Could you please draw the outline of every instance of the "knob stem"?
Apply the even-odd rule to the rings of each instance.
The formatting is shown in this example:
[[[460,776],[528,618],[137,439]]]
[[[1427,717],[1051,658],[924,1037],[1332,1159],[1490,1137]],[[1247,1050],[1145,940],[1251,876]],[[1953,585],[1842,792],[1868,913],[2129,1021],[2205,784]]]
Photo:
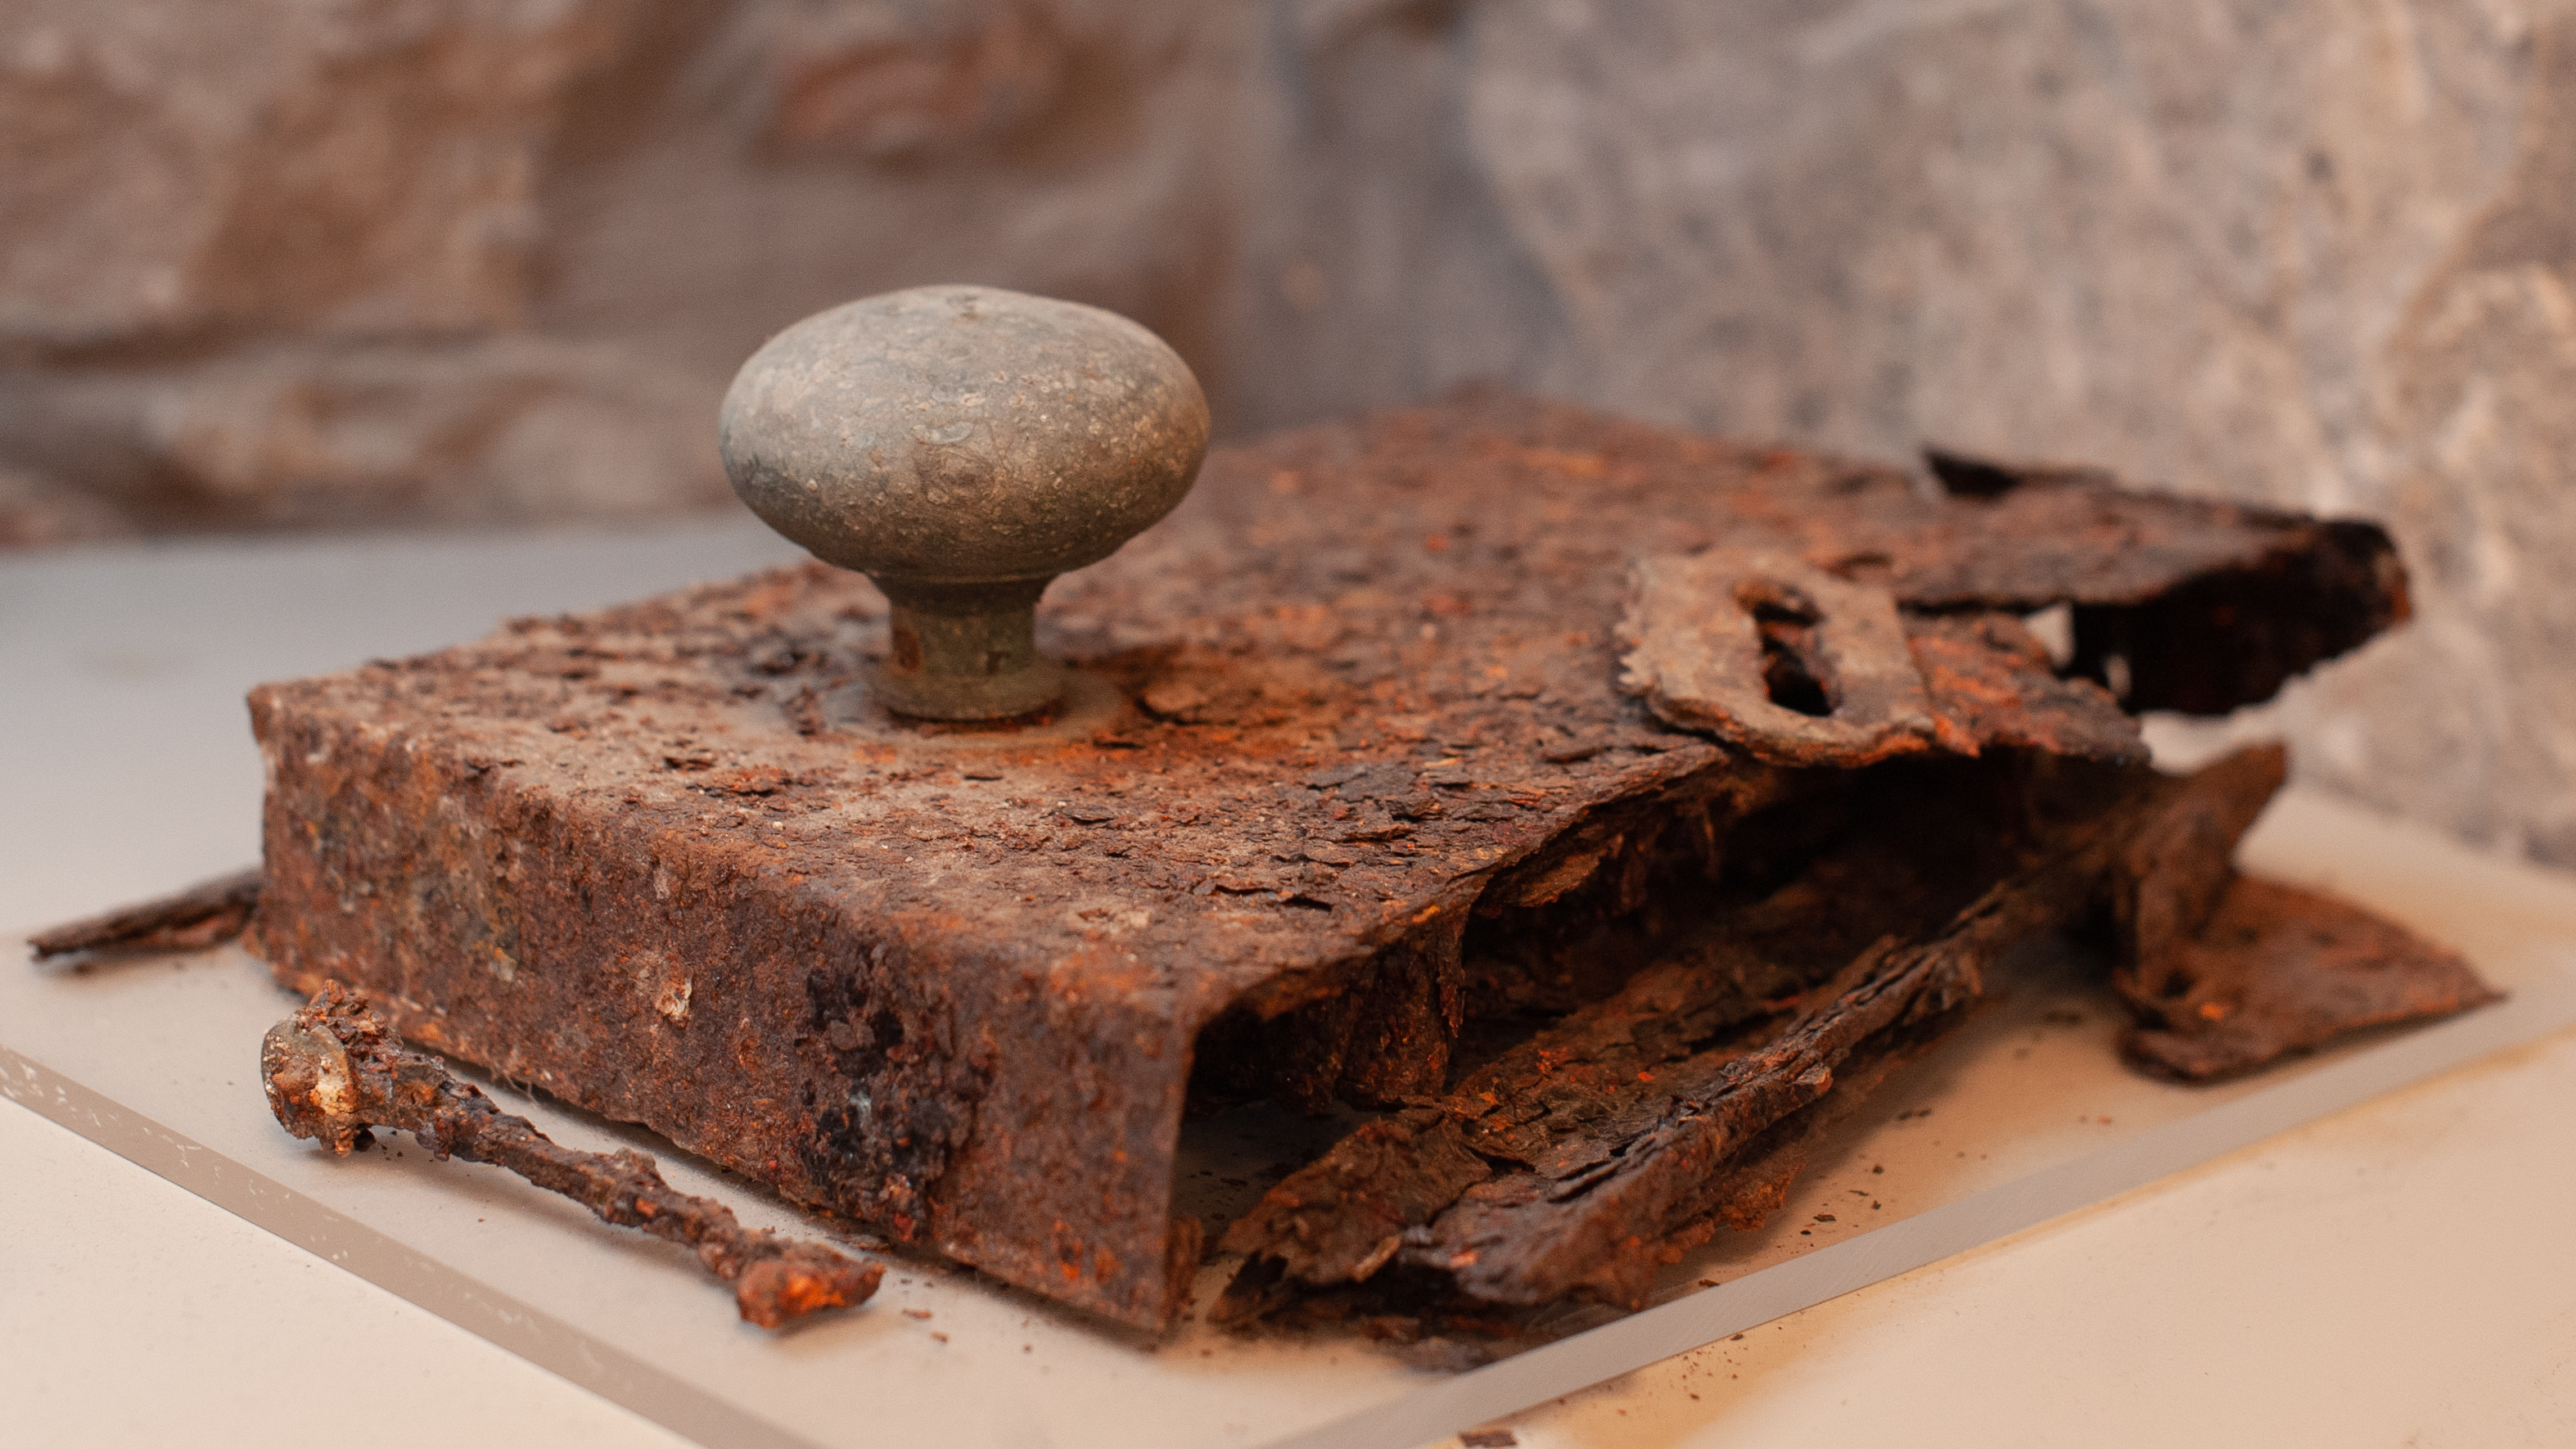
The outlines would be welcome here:
[[[1054,704],[1064,689],[1061,669],[1037,653],[1034,637],[1034,610],[1052,576],[1037,579],[959,584],[875,578],[892,605],[888,654],[876,674],[877,695],[892,712],[916,718],[944,721],[994,720],[1029,715]]]

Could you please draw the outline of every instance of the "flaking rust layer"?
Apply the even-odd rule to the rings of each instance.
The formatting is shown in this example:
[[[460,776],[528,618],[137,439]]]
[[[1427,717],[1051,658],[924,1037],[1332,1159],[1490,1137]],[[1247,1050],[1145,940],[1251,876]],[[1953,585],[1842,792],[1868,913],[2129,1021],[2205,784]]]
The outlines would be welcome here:
[[[1573,991],[1558,1011],[1609,995],[1620,972],[1588,993],[1536,974],[1470,972],[1469,935],[1612,921],[1646,910],[1674,853],[1723,856],[1738,826],[1868,763],[2084,761],[2134,765],[2144,754],[2122,708],[2233,709],[2404,617],[2403,573],[2378,529],[2118,490],[2102,479],[1942,461],[1948,492],[1894,469],[1703,439],[1495,392],[1219,450],[1182,511],[1104,565],[1059,582],[1041,616],[1041,643],[1116,689],[1028,732],[906,731],[853,702],[868,661],[884,649],[884,600],[860,577],[808,565],[575,617],[520,621],[481,643],[253,692],[252,719],[268,765],[264,889],[252,938],[287,984],[362,986],[405,1036],[662,1135],[816,1209],[857,1217],[1070,1304],[1146,1327],[1175,1313],[1199,1255],[1198,1224],[1172,1215],[1173,1154],[1191,1088],[1384,1106],[1439,1097],[1463,1026],[1494,993]],[[1740,550],[1792,594],[1801,567],[1892,598],[1921,688],[1864,755],[1764,747],[1640,684],[1631,616],[1640,560],[1682,560]],[[1745,596],[1779,701],[1834,685],[1834,621],[1778,590]],[[2015,616],[2069,604],[2074,653],[2056,666]],[[1896,648],[1880,619],[1854,647]]]

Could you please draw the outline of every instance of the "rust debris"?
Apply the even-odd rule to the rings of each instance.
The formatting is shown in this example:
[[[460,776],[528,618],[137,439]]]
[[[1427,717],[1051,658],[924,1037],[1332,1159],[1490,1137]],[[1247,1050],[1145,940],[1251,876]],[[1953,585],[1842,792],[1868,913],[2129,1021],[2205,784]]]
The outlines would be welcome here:
[[[36,960],[76,953],[176,952],[200,950],[235,939],[245,929],[259,898],[263,873],[255,868],[212,879],[180,893],[59,926],[30,937],[29,944]]]
[[[728,1208],[714,1200],[678,1193],[665,1184],[651,1156],[630,1150],[601,1154],[571,1151],[553,1143],[524,1118],[501,1112],[477,1087],[455,1079],[437,1058],[403,1047],[362,995],[330,984],[292,1017],[269,1030],[262,1046],[260,1072],[279,1124],[298,1137],[318,1140],[343,1157],[364,1144],[374,1126],[405,1130],[441,1160],[454,1156],[507,1168],[532,1183],[580,1202],[605,1222],[636,1228],[693,1248],[711,1273],[734,1285],[741,1318],[773,1330],[818,1311],[857,1305],[874,1294],[884,1271],[880,1263],[855,1261],[825,1246],[743,1228]]]

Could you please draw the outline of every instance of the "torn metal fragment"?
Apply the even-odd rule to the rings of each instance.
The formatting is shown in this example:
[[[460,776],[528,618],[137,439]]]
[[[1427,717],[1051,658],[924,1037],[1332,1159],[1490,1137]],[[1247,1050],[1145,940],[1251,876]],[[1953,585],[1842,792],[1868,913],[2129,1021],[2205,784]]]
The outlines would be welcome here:
[[[119,909],[50,929],[29,939],[36,960],[78,952],[167,952],[200,950],[232,940],[242,933],[257,905],[262,885],[262,871],[253,868],[209,880],[178,894]]]
[[[2141,970],[2114,978],[2141,1023],[2123,1036],[2123,1050],[2143,1065],[2183,1080],[2204,1081],[2242,1073],[2362,1028],[2448,1016],[2500,998],[2460,957],[2388,921],[2324,895],[2252,877],[2230,878],[2199,933],[2170,945]]]
[[[2392,923],[2324,895],[2239,874],[2233,862],[2237,844],[2287,775],[2287,754],[2276,745],[2239,750],[2202,773],[2220,785],[2182,799],[2124,842],[2114,856],[2107,892],[2116,956],[2111,981],[2138,1021],[2122,1042],[2130,1058],[2159,1073],[2197,1082],[2242,1073],[2365,1027],[2445,1016],[2499,999],[2462,958]]]
[[[2105,889],[2116,954],[2114,982],[2130,997],[2160,992],[2176,954],[2200,934],[2236,876],[2235,854],[2240,841],[2288,777],[2287,751],[2275,743],[2237,749],[2193,775],[2202,788],[2177,793],[2169,805],[2114,848]]]
[[[2113,685],[2130,707],[2212,714],[2271,697],[2287,679],[2405,620],[2412,612],[2403,567],[2385,530],[2359,520],[2314,518],[2250,505],[2218,504],[2125,486],[2105,469],[2062,464],[2002,462],[1931,450],[1926,459],[1950,496],[1985,514],[1949,547],[1892,561],[1890,586],[1917,609],[1989,608],[2024,613],[2060,598],[2074,604],[2075,672]],[[2230,647],[2214,651],[2196,645],[2218,630],[2231,635]],[[2008,537],[2015,557],[1998,559],[1989,550]]]
[[[728,1208],[711,1199],[677,1193],[663,1181],[651,1156],[630,1150],[598,1155],[561,1148],[521,1117],[501,1112],[477,1087],[454,1079],[438,1059],[401,1046],[364,996],[335,985],[324,986],[304,1008],[266,1033],[261,1052],[262,1079],[276,1119],[296,1137],[319,1140],[343,1157],[364,1143],[371,1126],[403,1129],[441,1160],[451,1155],[507,1168],[539,1186],[575,1199],[608,1223],[637,1228],[692,1247],[709,1270],[734,1286],[742,1319],[772,1330],[819,1310],[856,1305],[874,1294],[884,1271],[881,1263],[855,1261],[821,1245],[743,1228]]]
[[[1847,582],[1779,552],[1718,549],[1692,556],[1658,555],[1640,558],[1631,567],[1632,597],[1618,629],[1626,653],[1619,682],[1666,722],[1713,736],[1771,764],[1852,767],[1930,748],[1935,723],[1892,596],[1880,588]]]

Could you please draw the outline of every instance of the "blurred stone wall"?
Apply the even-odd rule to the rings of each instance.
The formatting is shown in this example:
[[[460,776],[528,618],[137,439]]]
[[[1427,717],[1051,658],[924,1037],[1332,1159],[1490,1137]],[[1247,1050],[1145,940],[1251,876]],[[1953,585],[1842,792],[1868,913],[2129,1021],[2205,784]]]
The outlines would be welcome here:
[[[2309,775],[2481,840],[2576,861],[2576,355],[2576,0],[419,0],[19,0],[0,15],[0,536],[29,541],[138,529],[597,516],[721,504],[710,419],[730,369],[770,331],[820,306],[896,285],[964,278],[1077,297],[1138,316],[1191,356],[1232,434],[1498,378],[1677,423],[1890,455],[1921,443],[2107,463],[2143,481],[2387,520],[2418,579],[2418,623],[2302,687],[2265,721],[2295,734]]]

